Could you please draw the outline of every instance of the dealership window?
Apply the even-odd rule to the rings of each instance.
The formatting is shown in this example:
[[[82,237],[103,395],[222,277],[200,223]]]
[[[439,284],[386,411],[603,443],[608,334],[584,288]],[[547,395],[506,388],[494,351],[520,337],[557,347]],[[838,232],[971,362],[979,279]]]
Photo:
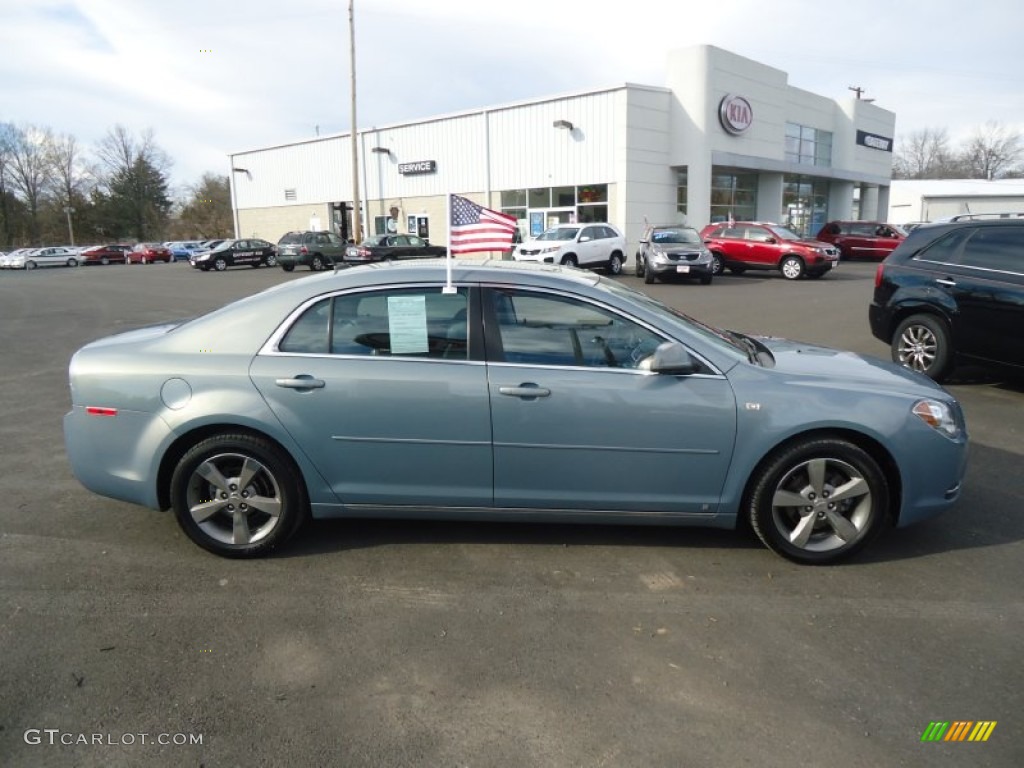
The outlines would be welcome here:
[[[608,184],[595,184],[589,185],[510,190],[500,192],[500,211],[516,217],[522,234],[527,231],[526,221],[529,211],[544,211],[552,209],[573,209],[571,213],[564,214],[563,220],[581,223],[608,221]]]
[[[828,219],[828,182],[803,176],[785,175],[783,187],[783,208],[781,212],[780,222],[794,231],[804,236],[816,233],[824,226]]]
[[[832,133],[814,128],[793,123],[786,123],[785,154],[787,161],[794,163],[827,167],[831,167]]]
[[[749,220],[756,219],[758,177],[756,173],[743,173],[715,167],[712,174],[710,222],[728,221],[730,217],[735,220]]]
[[[688,169],[684,168],[676,171],[677,185],[677,212],[685,219],[687,211],[688,189]]]

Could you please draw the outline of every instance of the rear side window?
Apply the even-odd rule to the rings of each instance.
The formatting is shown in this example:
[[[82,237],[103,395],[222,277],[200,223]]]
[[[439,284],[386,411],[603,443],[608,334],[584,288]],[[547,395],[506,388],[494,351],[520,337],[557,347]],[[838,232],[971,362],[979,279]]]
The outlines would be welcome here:
[[[1024,227],[994,227],[990,228],[979,228],[967,242],[963,250],[962,262],[963,266],[1024,274]]]
[[[950,232],[941,237],[916,256],[915,260],[946,264],[959,264],[961,259],[963,245],[974,230],[965,228]]]

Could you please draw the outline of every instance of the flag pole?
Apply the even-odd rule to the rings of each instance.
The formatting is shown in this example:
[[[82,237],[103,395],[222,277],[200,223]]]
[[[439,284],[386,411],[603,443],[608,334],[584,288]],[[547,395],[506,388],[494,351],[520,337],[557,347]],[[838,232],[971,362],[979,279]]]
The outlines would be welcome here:
[[[446,267],[446,284],[442,290],[442,294],[455,294],[456,290],[452,283],[452,195],[448,192],[447,197],[447,244]]]

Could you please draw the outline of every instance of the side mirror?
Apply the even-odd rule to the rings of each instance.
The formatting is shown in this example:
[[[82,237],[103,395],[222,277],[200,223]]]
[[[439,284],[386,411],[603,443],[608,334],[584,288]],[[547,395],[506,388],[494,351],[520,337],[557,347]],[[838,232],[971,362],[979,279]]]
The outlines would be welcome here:
[[[770,236],[765,238],[763,242],[770,244],[774,244],[777,243],[777,239],[773,237]]]
[[[582,236],[579,238],[579,242],[587,242],[593,239],[589,236]]]
[[[690,375],[696,373],[699,369],[699,364],[682,344],[675,342],[664,342],[657,347],[654,353],[650,368],[653,373],[668,375]]]

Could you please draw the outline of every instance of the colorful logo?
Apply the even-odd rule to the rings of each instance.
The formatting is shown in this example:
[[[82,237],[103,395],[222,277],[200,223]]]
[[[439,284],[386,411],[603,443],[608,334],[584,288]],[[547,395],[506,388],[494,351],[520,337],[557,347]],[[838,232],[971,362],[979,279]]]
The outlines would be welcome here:
[[[931,721],[921,736],[921,742],[951,741],[960,742],[964,741],[983,742],[988,740],[997,724],[997,721]]]

